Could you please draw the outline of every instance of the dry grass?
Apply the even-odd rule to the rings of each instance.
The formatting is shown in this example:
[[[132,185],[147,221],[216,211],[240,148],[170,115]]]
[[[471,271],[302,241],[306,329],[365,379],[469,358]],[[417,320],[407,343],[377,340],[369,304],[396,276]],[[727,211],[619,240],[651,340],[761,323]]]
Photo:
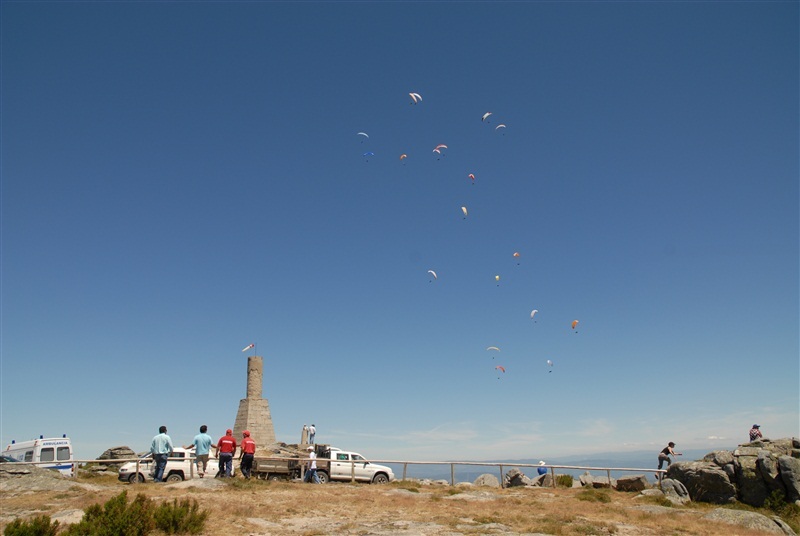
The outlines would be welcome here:
[[[507,489],[456,487],[399,482],[383,486],[343,484],[314,485],[284,482],[244,481],[240,480],[205,482],[199,487],[147,483],[136,486],[109,480],[91,479],[92,489],[72,488],[66,491],[22,492],[0,491],[0,527],[15,518],[43,514],[52,515],[67,510],[104,502],[124,489],[131,500],[139,492],[157,501],[186,497],[196,499],[202,508],[210,511],[205,534],[225,536],[288,534],[303,536],[331,534],[376,534],[463,535],[540,533],[559,535],[652,535],[753,536],[760,534],[739,527],[702,520],[700,515],[715,507],[701,504],[661,509],[651,500],[634,499],[634,493],[572,489],[515,488]],[[650,513],[634,508],[644,504],[661,513]]]

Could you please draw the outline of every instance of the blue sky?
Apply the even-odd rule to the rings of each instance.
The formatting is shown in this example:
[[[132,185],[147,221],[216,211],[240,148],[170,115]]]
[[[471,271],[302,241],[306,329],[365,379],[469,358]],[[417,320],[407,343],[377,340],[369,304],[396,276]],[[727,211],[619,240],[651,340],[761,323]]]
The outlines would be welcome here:
[[[264,387],[279,441],[297,442],[304,422],[317,424],[318,440],[379,458],[416,460],[537,458],[610,451],[658,450],[671,440],[681,448],[728,448],[744,441],[754,421],[768,437],[800,436],[798,218],[798,2],[336,2],[2,2],[2,359],[0,440],[68,433],[80,458],[122,444],[143,451],[161,423],[184,445],[204,422],[215,436],[232,426],[246,387],[246,345],[254,342],[265,363]],[[423,96],[414,106],[408,92]]]

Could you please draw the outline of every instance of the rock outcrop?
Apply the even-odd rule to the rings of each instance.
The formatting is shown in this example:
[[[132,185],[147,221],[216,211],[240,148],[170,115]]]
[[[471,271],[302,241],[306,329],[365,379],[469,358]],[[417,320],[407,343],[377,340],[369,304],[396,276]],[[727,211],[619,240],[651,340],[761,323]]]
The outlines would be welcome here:
[[[716,503],[722,503],[738,500],[746,504],[759,507],[763,506],[766,500],[774,495],[795,503],[800,504],[800,441],[795,437],[775,440],[763,439],[741,445],[733,451],[715,451],[706,455],[701,462],[677,462],[668,469],[667,475],[680,481],[686,486],[693,500]]]
[[[714,521],[727,523],[744,527],[748,529],[769,533],[795,536],[794,531],[783,521],[779,518],[773,517],[771,518],[758,513],[732,509],[718,508],[703,517],[704,519]]]
[[[668,478],[678,480],[686,487],[692,500],[720,504],[733,502],[736,498],[736,488],[722,469],[713,463],[699,461],[701,462],[677,462],[670,465],[667,474]]]

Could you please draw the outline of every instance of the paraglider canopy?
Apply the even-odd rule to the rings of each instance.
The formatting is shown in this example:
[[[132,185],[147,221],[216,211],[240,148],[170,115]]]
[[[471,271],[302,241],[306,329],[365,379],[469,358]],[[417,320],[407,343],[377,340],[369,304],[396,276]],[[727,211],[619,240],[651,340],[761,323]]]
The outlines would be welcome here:
[[[409,95],[413,101],[412,104],[417,104],[417,103],[422,101],[422,96],[418,93],[410,92]]]
[[[431,274],[434,280],[438,279],[438,277],[435,271],[433,270],[428,270],[428,273]]]
[[[482,117],[482,121],[486,121],[489,116],[492,115],[492,112],[486,112]]]

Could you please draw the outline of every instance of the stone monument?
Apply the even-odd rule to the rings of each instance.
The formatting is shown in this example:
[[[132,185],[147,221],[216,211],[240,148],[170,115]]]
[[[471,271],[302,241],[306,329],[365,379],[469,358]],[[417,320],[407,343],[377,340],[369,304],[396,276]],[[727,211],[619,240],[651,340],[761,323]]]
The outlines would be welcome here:
[[[259,450],[272,446],[276,441],[274,428],[267,399],[262,397],[263,374],[263,358],[259,356],[249,356],[248,360],[247,375],[247,395],[245,399],[241,398],[233,430],[237,443],[241,442],[243,430],[249,430]]]

